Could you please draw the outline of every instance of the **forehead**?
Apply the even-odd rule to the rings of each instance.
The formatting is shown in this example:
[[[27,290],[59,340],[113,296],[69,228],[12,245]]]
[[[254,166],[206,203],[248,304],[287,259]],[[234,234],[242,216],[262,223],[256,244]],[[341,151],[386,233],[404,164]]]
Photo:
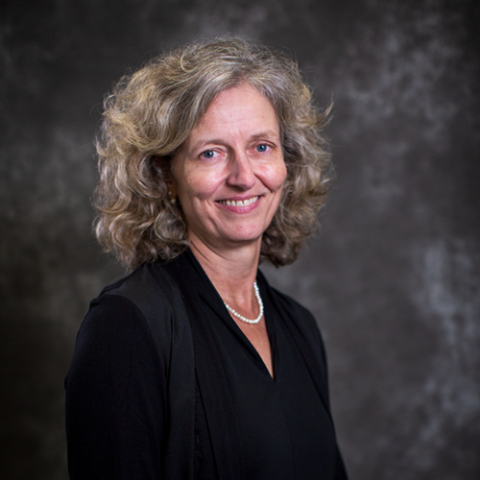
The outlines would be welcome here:
[[[263,129],[274,130],[278,133],[279,127],[276,113],[270,101],[256,89],[247,83],[244,83],[220,92],[212,102],[198,124],[191,133],[195,136],[212,129],[225,130],[225,131],[239,129],[243,131],[255,130],[263,126]]]

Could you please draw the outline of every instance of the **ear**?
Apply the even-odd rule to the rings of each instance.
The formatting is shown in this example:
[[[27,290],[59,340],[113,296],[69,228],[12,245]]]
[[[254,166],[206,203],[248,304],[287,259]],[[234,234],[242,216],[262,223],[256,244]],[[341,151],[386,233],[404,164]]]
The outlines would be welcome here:
[[[167,173],[166,174],[165,178],[165,182],[167,186],[168,194],[170,198],[170,199],[174,204],[174,201],[177,197],[178,193],[177,182],[174,176],[173,169],[173,158],[172,158],[169,163],[169,168]]]
[[[166,186],[168,193],[171,198],[175,198],[177,195],[176,181],[175,180],[172,173],[173,161],[173,157],[153,156],[151,158],[151,166],[160,182],[163,182]]]
[[[167,183],[167,189],[169,198],[172,203],[174,203],[174,200],[177,198],[178,192],[176,185],[175,179],[172,177],[171,176],[171,181]]]

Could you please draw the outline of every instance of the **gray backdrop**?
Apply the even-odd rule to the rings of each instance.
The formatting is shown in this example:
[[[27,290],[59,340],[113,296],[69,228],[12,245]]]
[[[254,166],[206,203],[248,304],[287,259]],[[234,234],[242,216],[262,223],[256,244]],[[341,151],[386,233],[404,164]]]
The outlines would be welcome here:
[[[331,393],[339,440],[352,480],[480,479],[480,415],[479,282],[480,278],[479,165],[480,142],[479,41],[480,12],[478,2],[465,0],[261,0],[257,1],[165,0],[62,0],[38,2],[3,2],[0,8],[1,264],[0,396],[1,476],[6,479],[66,480],[63,410],[63,385],[78,328],[90,300],[105,285],[124,272],[113,260],[100,253],[90,230],[93,212],[89,202],[97,177],[92,141],[99,121],[103,95],[128,68],[136,68],[160,50],[202,37],[235,32],[288,52],[297,59],[321,107],[334,100],[334,114],[328,130],[338,176],[322,219],[322,227],[295,265],[279,270],[265,269],[274,284],[312,309],[324,333],[330,360]]]

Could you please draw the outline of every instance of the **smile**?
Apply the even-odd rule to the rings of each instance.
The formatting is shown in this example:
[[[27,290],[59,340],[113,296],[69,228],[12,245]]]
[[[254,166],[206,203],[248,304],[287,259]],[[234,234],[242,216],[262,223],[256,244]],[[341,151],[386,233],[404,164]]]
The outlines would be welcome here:
[[[257,196],[256,196],[249,199],[236,201],[234,200],[221,200],[218,202],[224,205],[238,207],[247,206],[257,201],[259,197]]]

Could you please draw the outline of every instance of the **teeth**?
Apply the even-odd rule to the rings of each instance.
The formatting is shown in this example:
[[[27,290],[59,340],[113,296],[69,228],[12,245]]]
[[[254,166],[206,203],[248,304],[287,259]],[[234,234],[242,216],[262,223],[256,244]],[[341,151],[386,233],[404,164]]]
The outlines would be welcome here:
[[[258,197],[259,196],[256,196],[249,199],[242,201],[225,200],[219,202],[228,206],[237,206],[235,207],[243,206],[247,206],[257,201]]]

